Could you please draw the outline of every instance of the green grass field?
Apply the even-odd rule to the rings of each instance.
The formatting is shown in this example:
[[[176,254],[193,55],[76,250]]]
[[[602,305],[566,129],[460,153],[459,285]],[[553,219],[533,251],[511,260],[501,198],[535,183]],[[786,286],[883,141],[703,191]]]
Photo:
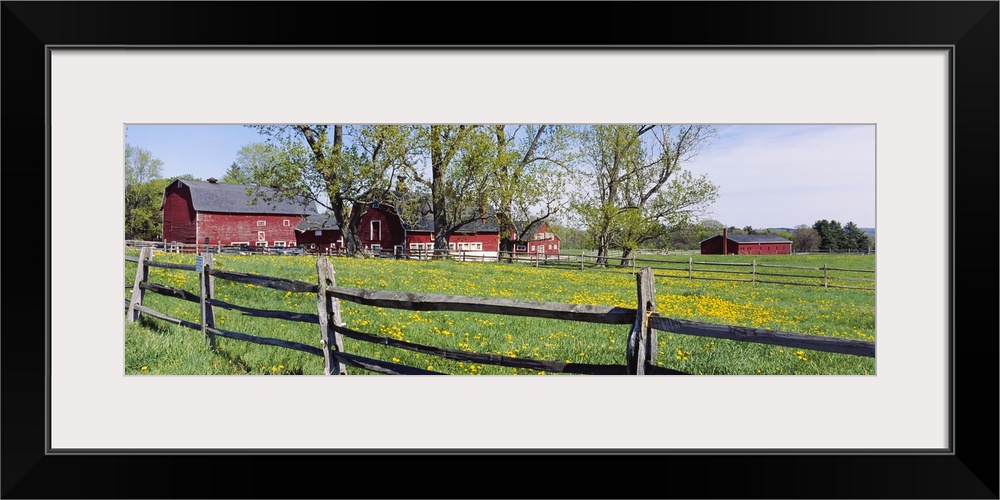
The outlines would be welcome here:
[[[606,325],[460,312],[417,312],[364,306],[341,301],[343,319],[350,329],[443,348],[518,357],[595,364],[624,364],[628,325]],[[635,279],[630,273],[533,266],[501,263],[331,258],[338,285],[346,287],[615,306],[635,308]],[[833,337],[875,341],[875,293],[871,291],[727,281],[691,280],[684,277],[657,277],[656,282],[657,313],[668,317]],[[297,351],[220,338],[213,354],[200,332],[143,316],[138,323],[125,325],[126,374],[322,374],[323,358]],[[658,365],[690,373],[712,375],[874,375],[875,359],[659,332]],[[451,374],[482,375],[552,374],[529,370],[459,362],[344,338],[345,352]],[[216,279],[216,298],[242,306],[316,314],[316,294],[285,292]],[[216,325],[222,329],[319,345],[319,325],[281,320],[246,317],[239,312],[216,309]],[[215,268],[316,282],[316,257],[218,255]],[[812,255],[808,256],[755,256],[758,264],[771,261],[794,266],[874,269],[874,255]],[[147,292],[144,305],[174,317],[198,322],[199,305]],[[198,276],[192,271],[150,268],[150,281],[198,293]],[[194,264],[194,255],[157,253],[155,261]],[[694,260],[717,259],[732,263],[752,262],[749,256],[698,256]],[[125,262],[125,284],[134,280],[135,263]],[[349,367],[349,374],[371,373]]]

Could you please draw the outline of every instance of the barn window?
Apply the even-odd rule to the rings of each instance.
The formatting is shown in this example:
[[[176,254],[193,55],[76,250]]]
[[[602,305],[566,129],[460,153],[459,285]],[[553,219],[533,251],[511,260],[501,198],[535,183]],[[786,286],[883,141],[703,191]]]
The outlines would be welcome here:
[[[322,236],[323,231],[321,230],[316,230],[315,232],[314,230],[314,235],[317,236]]]
[[[535,245],[531,245],[530,247],[530,251],[534,251],[535,249]]]
[[[256,243],[255,241],[255,246],[260,247],[265,247],[267,246],[267,242],[265,241],[257,241]]]
[[[381,252],[381,245],[377,244],[372,244],[371,247],[372,252],[376,254]]]
[[[455,250],[456,248],[456,244],[454,242],[450,242],[452,243],[449,243],[449,249],[451,250]]]
[[[370,229],[371,233],[370,240],[381,240],[381,224],[379,220],[374,220],[370,222]]]
[[[288,227],[290,226],[290,221],[288,219],[284,219],[283,222],[283,226]]]
[[[422,250],[425,248],[424,247],[423,243],[410,243],[410,249],[413,250]]]
[[[474,250],[482,250],[482,243],[480,242],[474,242],[476,243],[472,243],[472,245],[471,249]]]
[[[264,220],[258,220],[256,224],[259,228],[260,227],[266,226],[266,221]]]
[[[526,246],[524,245],[516,245],[515,248],[516,251],[526,251]]]
[[[258,231],[257,234],[257,238],[258,242],[262,241],[266,241],[265,231]]]
[[[282,248],[286,247],[286,242],[284,241],[274,241],[272,244],[272,246],[277,247],[282,247]]]

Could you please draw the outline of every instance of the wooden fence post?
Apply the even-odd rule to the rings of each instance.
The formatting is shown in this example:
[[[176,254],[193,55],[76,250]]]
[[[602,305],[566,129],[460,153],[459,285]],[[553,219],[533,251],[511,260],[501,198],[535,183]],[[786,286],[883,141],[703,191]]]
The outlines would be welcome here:
[[[689,257],[689,279],[693,279],[693,258],[691,257]]]
[[[584,269],[584,258],[585,250],[581,250],[581,271],[585,270]]]
[[[347,375],[346,366],[336,360],[332,354],[333,350],[344,352],[342,335],[335,331],[330,323],[331,318],[335,325],[342,326],[339,304],[339,300],[328,296],[326,292],[329,286],[335,286],[335,272],[329,260],[325,257],[320,257],[317,262],[318,280],[318,312],[321,337],[321,346],[324,357],[324,375]]]
[[[644,375],[647,363],[655,366],[658,345],[655,330],[648,327],[648,315],[655,311],[655,293],[652,268],[648,267],[643,267],[636,276],[637,286],[637,307],[636,318],[628,337],[626,347],[626,362],[627,374],[638,375]]]
[[[140,313],[134,306],[141,305],[146,291],[140,287],[140,283],[144,283],[148,281],[149,273],[149,268],[146,264],[147,260],[151,259],[151,247],[146,247],[141,249],[132,291],[126,322],[131,323],[138,319]]]
[[[824,266],[823,270],[824,274],[823,278],[824,288],[828,290],[828,267],[827,263],[824,263]]]
[[[756,259],[752,260],[752,284],[756,283]]]
[[[214,307],[206,301],[214,297],[214,278],[209,274],[213,263],[213,258],[212,253],[208,252],[199,257],[203,259],[203,269],[199,276],[200,287],[201,325],[201,329],[204,336],[208,338],[210,349],[215,350],[216,346],[215,334],[207,329],[210,327],[214,329]]]

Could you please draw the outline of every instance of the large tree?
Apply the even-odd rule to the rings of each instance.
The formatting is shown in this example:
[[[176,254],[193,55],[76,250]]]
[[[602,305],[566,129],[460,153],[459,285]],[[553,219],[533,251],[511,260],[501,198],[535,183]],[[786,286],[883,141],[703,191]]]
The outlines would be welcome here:
[[[849,221],[843,227],[847,248],[851,250],[862,251],[867,251],[871,245],[871,241],[867,234],[863,231],[853,222]]]
[[[524,236],[516,233],[559,212],[564,206],[566,200],[564,187],[567,169],[571,160],[571,137],[568,127],[552,125],[508,125],[496,124],[488,127],[484,132],[492,141],[489,149],[494,157],[487,171],[489,199],[496,212],[496,219],[500,229],[500,252],[512,252],[516,240]]]
[[[278,162],[261,164],[253,172],[255,184],[272,187],[282,197],[300,197],[324,207],[333,214],[342,232],[347,253],[353,255],[365,252],[358,237],[358,224],[364,212],[371,204],[384,201],[389,203],[392,180],[400,173],[407,171],[412,162],[407,156],[411,154],[414,143],[411,127],[387,126],[359,126],[346,128],[342,125],[308,124],[279,126],[253,126],[268,137],[268,145],[278,152]],[[345,134],[350,141],[345,145]]]
[[[160,179],[163,163],[149,151],[126,143],[124,161],[125,179],[124,186],[125,208],[125,240],[152,240],[160,237],[162,220],[159,216],[159,206],[166,183],[156,181]]]
[[[848,244],[847,239],[842,226],[838,221],[834,220],[829,221],[825,219],[814,222],[813,229],[817,232],[820,237],[820,249],[828,251],[834,251],[848,249]]]
[[[252,184],[255,180],[255,172],[269,170],[280,164],[282,157],[281,151],[273,145],[265,143],[252,143],[241,147],[237,153],[236,158],[220,181],[225,183],[238,184]]]
[[[608,249],[614,246],[622,248],[622,264],[640,244],[661,236],[672,227],[687,225],[701,216],[717,197],[718,189],[704,175],[697,177],[683,169],[684,165],[704,149],[715,134],[714,128],[704,125],[596,125],[579,128],[581,160],[577,172],[580,182],[573,206],[582,224],[587,227],[598,250],[598,265],[607,264]]]
[[[795,227],[792,233],[792,237],[793,247],[796,252],[814,252],[819,249],[821,241],[819,233],[812,227],[803,224]]]

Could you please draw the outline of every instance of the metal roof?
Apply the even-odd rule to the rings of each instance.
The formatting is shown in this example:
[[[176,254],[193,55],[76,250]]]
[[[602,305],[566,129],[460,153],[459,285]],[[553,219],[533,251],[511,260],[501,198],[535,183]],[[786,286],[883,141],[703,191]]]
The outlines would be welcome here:
[[[328,213],[310,215],[303,219],[296,228],[296,230],[302,232],[318,230],[338,230],[340,229],[335,216],[332,212],[326,212]]]
[[[169,186],[186,186],[190,191],[192,203],[195,210],[201,212],[239,213],[258,214],[291,214],[300,215],[315,214],[317,211],[315,202],[307,201],[303,198],[296,199],[282,198],[275,189],[266,187],[246,185],[197,181],[178,179]]]

